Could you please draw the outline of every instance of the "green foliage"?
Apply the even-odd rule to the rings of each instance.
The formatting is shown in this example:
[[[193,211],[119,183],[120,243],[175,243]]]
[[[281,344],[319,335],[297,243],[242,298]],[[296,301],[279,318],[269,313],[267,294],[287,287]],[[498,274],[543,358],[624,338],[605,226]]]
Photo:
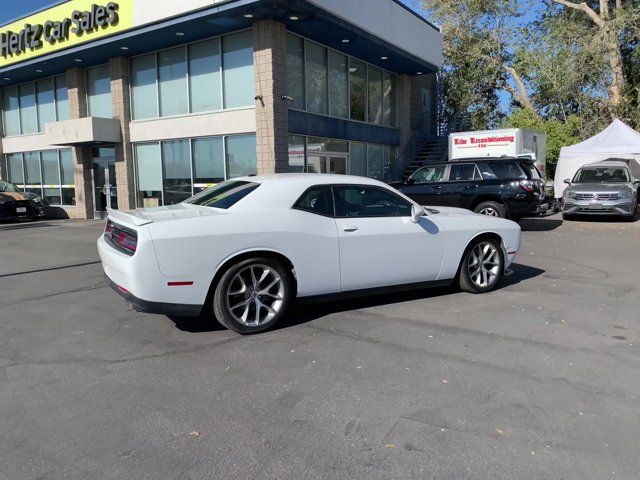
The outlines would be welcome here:
[[[581,129],[581,121],[579,116],[575,115],[570,115],[563,120],[554,118],[549,119],[545,119],[531,111],[526,109],[515,109],[505,122],[505,127],[527,129],[546,133],[547,137],[547,152],[546,156],[547,164],[547,174],[549,178],[553,178],[561,147],[577,143],[582,140]]]

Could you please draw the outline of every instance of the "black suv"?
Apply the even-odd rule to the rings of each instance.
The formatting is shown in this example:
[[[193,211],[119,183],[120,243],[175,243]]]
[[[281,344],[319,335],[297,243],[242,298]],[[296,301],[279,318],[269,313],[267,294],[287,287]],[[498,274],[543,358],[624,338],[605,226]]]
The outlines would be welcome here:
[[[477,213],[517,220],[522,216],[544,212],[547,208],[545,201],[544,182],[533,160],[509,157],[492,157],[454,160],[441,164],[432,164],[422,167],[416,171],[404,182],[392,185],[421,205],[458,207],[472,210]]]

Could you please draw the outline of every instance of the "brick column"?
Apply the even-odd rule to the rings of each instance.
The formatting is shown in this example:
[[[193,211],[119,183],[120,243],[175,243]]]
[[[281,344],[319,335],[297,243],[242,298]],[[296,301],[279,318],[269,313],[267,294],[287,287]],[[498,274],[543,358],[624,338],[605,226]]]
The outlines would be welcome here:
[[[263,98],[256,100],[256,132],[258,167],[258,174],[285,172],[288,168],[288,104],[282,97],[286,91],[286,28],[284,24],[271,20],[263,20],[255,23],[253,27],[255,91],[256,95]]]
[[[76,209],[67,211],[72,218],[90,219],[94,217],[92,170],[92,165],[90,148],[86,147],[72,147],[76,198]],[[87,116],[87,96],[85,70],[79,67],[74,67],[67,70],[67,76],[70,119],[82,118]]]
[[[122,141],[115,146],[116,160],[116,180],[118,200],[118,209],[123,210],[135,209],[135,198],[134,171],[132,149],[130,138],[129,126],[131,119],[130,96],[130,76],[129,59],[125,57],[114,57],[109,60],[113,116],[120,121]]]
[[[401,153],[410,141],[412,136],[411,119],[411,78],[406,75],[399,75],[397,82],[398,120],[398,126],[400,130],[400,140],[399,153]]]

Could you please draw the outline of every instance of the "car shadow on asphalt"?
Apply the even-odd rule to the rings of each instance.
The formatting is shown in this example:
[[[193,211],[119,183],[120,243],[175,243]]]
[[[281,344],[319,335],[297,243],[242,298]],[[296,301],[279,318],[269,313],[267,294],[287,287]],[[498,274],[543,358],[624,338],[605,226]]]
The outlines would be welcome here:
[[[40,222],[36,223],[23,223],[17,222],[19,223],[0,223],[0,231],[19,230],[25,229],[29,229],[43,227],[49,227],[54,225],[47,223]]]
[[[315,302],[298,302],[294,304],[288,314],[273,330],[279,330],[307,323],[332,314],[396,304],[418,300],[424,300],[459,293],[460,289],[455,284],[450,286],[404,291],[345,299],[327,300]],[[204,333],[225,330],[225,327],[213,319],[213,314],[205,312],[199,317],[168,317],[175,325],[178,330],[190,333]],[[526,265],[516,263],[511,266],[512,274],[503,278],[499,289],[503,289],[538,276],[545,274],[544,270]]]
[[[527,231],[538,232],[545,232],[554,230],[558,228],[562,225],[563,221],[559,219],[539,218],[526,218],[519,221],[522,231],[527,232]]]

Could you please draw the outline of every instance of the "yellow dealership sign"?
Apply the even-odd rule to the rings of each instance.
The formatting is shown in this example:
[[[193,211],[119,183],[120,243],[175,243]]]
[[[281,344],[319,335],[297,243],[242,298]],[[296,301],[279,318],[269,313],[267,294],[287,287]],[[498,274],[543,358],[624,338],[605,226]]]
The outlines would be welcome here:
[[[119,2],[106,2],[102,3],[98,0],[72,0],[9,24],[0,28],[0,68],[104,37],[129,29],[133,27],[133,0],[123,0]]]

